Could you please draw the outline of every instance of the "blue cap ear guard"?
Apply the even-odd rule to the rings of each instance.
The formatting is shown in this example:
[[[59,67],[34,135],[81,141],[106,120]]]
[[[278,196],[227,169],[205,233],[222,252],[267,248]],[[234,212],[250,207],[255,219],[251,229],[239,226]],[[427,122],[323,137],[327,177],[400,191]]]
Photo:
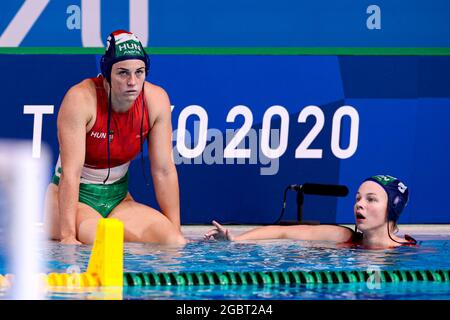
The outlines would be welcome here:
[[[409,198],[409,190],[407,186],[397,178],[387,175],[377,175],[366,179],[363,181],[371,181],[375,182],[381,186],[386,192],[388,196],[388,220],[396,222],[399,218],[402,212],[407,205]]]

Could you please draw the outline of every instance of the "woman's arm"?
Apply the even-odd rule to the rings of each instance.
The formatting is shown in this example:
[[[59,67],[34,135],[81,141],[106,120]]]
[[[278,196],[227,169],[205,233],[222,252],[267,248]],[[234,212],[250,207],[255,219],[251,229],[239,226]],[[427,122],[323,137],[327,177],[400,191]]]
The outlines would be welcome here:
[[[338,242],[344,242],[352,238],[353,232],[349,229],[344,227],[331,225],[303,225],[281,226],[274,225],[255,228],[241,234],[237,236],[233,236],[228,229],[224,227],[215,221],[213,221],[215,228],[207,232],[204,237],[206,239],[214,238],[218,240],[227,240],[231,241],[250,240],[277,239],[313,240],[331,241]]]
[[[180,218],[179,189],[177,171],[172,156],[172,131],[170,102],[167,94],[162,88],[147,83],[146,88],[146,97],[150,104],[149,115],[151,115],[151,128],[148,141],[149,153],[149,157],[151,165],[151,172],[157,200],[162,212],[172,223],[175,227],[180,228]]]
[[[80,84],[70,89],[65,96],[58,114],[57,126],[62,170],[58,192],[58,198],[60,222],[61,243],[70,244],[77,244],[81,243],[76,239],[76,218],[79,195],[79,186],[81,171],[85,158],[85,145],[86,127],[89,117],[86,104],[87,102],[85,91],[86,87]]]

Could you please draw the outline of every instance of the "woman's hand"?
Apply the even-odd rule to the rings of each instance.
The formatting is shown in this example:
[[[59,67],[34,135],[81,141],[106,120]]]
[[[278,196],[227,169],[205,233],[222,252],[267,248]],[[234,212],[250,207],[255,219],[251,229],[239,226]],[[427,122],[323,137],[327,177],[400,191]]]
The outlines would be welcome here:
[[[221,241],[233,241],[234,237],[233,237],[228,229],[224,227],[216,221],[214,220],[213,219],[212,223],[215,227],[216,228],[210,230],[204,235],[204,239],[206,240],[213,239]]]

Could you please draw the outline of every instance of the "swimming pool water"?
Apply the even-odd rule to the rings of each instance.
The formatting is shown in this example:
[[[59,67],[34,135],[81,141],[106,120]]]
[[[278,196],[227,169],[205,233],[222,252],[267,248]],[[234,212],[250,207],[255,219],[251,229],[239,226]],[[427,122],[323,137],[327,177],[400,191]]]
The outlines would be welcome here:
[[[276,240],[236,242],[194,241],[183,247],[175,247],[151,244],[126,243],[124,251],[124,272],[151,272],[244,271],[343,270],[366,270],[370,267],[377,267],[384,270],[450,269],[450,238],[442,238],[422,240],[420,247],[402,247],[386,250],[369,250],[346,248],[338,248],[334,243],[318,242]],[[280,285],[174,286],[139,287],[125,287],[122,293],[122,299],[275,299],[279,300],[314,299],[450,299],[450,283],[420,282],[410,283],[382,283],[376,288],[371,288],[365,283],[344,284]],[[46,263],[46,273],[55,272],[82,272],[86,270],[92,246],[65,246],[55,242],[48,242],[40,255]],[[48,299],[100,299],[104,297],[102,291],[90,290],[85,292],[48,292]],[[0,274],[5,273],[0,264]]]

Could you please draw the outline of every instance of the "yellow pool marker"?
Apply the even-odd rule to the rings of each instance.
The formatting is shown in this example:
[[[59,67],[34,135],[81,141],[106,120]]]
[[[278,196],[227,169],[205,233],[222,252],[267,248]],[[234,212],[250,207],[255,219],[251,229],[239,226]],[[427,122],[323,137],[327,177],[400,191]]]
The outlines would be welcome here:
[[[98,278],[101,286],[108,286],[123,287],[123,253],[124,227],[122,222],[117,219],[111,218],[104,218],[99,220],[97,227],[96,236],[88,265],[87,273]]]

